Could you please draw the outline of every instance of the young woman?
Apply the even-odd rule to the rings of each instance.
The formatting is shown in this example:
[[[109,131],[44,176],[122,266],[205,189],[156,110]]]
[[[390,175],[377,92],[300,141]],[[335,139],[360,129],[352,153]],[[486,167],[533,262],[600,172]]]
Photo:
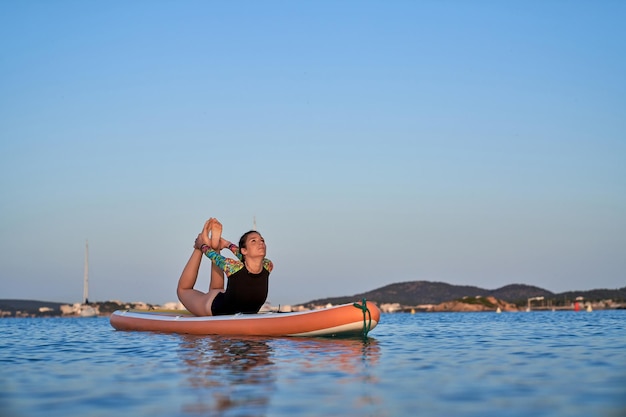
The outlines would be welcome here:
[[[199,316],[208,316],[244,313],[257,313],[267,299],[269,275],[273,268],[272,262],[266,258],[266,246],[263,238],[257,231],[249,231],[242,236],[239,242],[239,247],[221,237],[222,225],[217,219],[211,218],[205,224],[203,230],[196,239],[193,252],[182,273],[178,283],[177,293],[180,301],[192,314]],[[208,293],[194,289],[203,253],[212,260],[211,277]],[[227,247],[238,259],[223,257],[219,252]],[[229,279],[225,290],[224,288],[224,273]]]

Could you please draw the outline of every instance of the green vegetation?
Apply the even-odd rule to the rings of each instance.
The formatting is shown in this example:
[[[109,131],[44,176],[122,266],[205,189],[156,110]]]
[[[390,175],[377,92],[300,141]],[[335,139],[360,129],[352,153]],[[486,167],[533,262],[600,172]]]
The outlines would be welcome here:
[[[494,304],[487,299],[480,296],[475,296],[477,297],[464,297],[460,299],[454,300],[456,301],[467,304],[477,305],[481,305],[485,306],[489,308],[496,308],[497,306],[498,305]]]

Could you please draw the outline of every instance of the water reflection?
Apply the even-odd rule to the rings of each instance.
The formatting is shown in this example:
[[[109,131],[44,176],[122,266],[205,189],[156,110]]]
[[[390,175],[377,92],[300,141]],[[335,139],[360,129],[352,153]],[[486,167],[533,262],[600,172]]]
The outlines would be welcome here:
[[[239,409],[243,415],[263,415],[275,386],[274,364],[271,359],[272,350],[265,339],[249,338],[229,338],[190,336],[182,336],[180,353],[185,364],[188,368],[187,382],[194,393],[193,404],[185,405],[183,411],[187,413],[198,413],[206,415],[220,415],[230,409]]]
[[[380,356],[380,348],[375,340],[345,339],[278,338],[181,336],[179,354],[186,368],[185,389],[190,392],[182,411],[186,414],[219,415],[267,415],[271,404],[273,408],[300,409],[305,406],[318,408],[331,389],[352,410],[366,408],[381,402],[377,396],[375,386],[378,381],[371,371],[371,366],[377,363]]]
[[[381,348],[375,339],[362,340],[358,339],[295,339],[281,342],[276,347],[276,361],[281,367],[280,385],[281,397],[280,402],[285,410],[298,410],[298,414],[305,410],[309,410],[315,415],[379,415],[384,401],[380,395],[379,380],[376,370],[381,354]]]
[[[292,351],[303,368],[314,367],[319,369],[323,369],[327,366],[332,366],[335,371],[340,371],[347,375],[357,376],[361,375],[364,368],[377,363],[380,355],[380,348],[377,341],[373,339],[362,340],[360,339],[328,339],[294,338],[292,339],[285,339],[275,342],[280,346]]]

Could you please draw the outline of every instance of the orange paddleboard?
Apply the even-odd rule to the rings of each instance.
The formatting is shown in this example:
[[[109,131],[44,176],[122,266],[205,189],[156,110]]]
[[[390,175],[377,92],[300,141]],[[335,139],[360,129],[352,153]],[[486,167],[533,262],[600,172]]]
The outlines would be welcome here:
[[[117,310],[110,316],[110,323],[116,330],[137,331],[148,331],[172,333],[207,335],[291,336],[336,336],[340,337],[357,336],[364,336],[377,325],[380,319],[380,310],[372,301],[341,305],[315,310],[285,313],[270,312],[266,313],[199,317],[182,310]]]

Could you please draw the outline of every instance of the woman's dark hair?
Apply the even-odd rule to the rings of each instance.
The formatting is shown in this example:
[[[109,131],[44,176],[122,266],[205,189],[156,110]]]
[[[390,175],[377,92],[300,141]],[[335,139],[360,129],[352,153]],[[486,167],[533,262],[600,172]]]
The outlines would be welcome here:
[[[258,231],[254,230],[250,230],[242,235],[239,241],[239,245],[240,251],[242,248],[246,248],[246,244],[247,238],[250,234],[255,233],[260,234]],[[242,261],[245,261],[245,256],[241,252]]]

